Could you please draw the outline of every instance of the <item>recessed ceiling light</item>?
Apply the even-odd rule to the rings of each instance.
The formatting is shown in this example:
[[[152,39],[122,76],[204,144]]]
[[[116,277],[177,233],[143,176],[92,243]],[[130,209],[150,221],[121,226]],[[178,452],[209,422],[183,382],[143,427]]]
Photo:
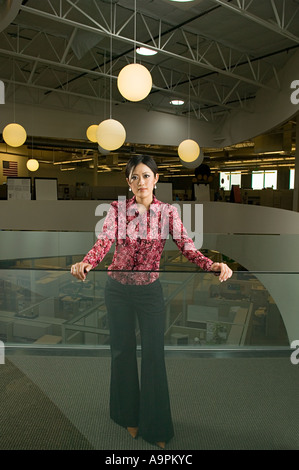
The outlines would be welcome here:
[[[156,55],[157,53],[158,52],[151,49],[143,47],[138,47],[136,50],[137,53],[141,55],[148,56]]]
[[[184,101],[183,100],[175,99],[173,100],[171,100],[170,103],[171,104],[175,106],[180,106],[184,104]]]

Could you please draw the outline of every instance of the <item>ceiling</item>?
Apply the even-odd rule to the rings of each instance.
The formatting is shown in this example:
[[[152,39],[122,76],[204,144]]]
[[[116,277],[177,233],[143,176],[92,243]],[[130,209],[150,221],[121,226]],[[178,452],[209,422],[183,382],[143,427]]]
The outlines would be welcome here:
[[[147,98],[139,102],[138,106],[163,113],[180,115],[206,122],[219,120],[238,108],[247,109],[260,90],[269,89],[269,84],[299,47],[299,0],[200,0],[184,3],[165,0],[22,0],[16,15],[0,33],[0,79],[6,84],[6,100],[24,104],[70,110],[95,114],[99,106],[123,106],[125,102],[116,85],[118,74],[124,66],[135,61],[142,63],[150,70],[153,80],[153,87]],[[257,151],[256,141],[250,141],[223,149],[203,149],[212,169],[224,169],[230,159],[230,169],[258,166],[259,162],[271,158],[267,151],[280,151],[285,164],[294,155],[295,143],[295,121],[282,124],[258,141],[261,152]],[[56,148],[66,152],[60,157],[63,161],[69,152],[77,160],[97,151],[97,146],[87,141],[73,142],[35,139],[34,147],[49,150]],[[177,159],[177,149],[173,147],[139,146],[131,141],[118,150],[118,163],[127,159],[129,153],[144,151],[159,156],[160,160],[170,164]],[[154,56],[147,57],[136,54],[136,46],[148,47],[157,52]],[[184,106],[174,106],[169,103],[173,99],[184,99]],[[2,0],[0,6],[9,3]]]

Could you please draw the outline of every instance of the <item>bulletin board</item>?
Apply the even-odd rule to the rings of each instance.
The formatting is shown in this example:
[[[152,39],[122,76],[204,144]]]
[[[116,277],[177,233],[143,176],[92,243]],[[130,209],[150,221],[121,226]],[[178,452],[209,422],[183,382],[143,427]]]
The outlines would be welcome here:
[[[29,177],[7,177],[7,199],[10,200],[15,200],[13,199],[22,200],[31,200],[32,196],[31,187],[31,178]]]
[[[34,191],[35,199],[38,200],[57,200],[58,196],[57,197],[58,191],[58,185],[57,178],[45,178],[38,177],[34,178]]]

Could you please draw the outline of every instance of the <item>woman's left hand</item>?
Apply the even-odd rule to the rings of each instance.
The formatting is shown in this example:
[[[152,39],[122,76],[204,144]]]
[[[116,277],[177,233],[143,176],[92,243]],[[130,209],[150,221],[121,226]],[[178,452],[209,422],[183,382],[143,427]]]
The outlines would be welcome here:
[[[213,263],[211,267],[211,271],[220,271],[219,280],[221,282],[225,281],[231,277],[233,273],[233,271],[224,263],[219,263],[215,262],[217,263]]]

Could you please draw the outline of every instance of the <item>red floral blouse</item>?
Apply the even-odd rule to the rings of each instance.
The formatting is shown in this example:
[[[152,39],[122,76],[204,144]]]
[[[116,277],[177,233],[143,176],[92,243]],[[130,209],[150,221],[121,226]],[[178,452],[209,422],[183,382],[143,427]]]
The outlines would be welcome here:
[[[213,262],[196,249],[192,239],[188,235],[176,208],[170,204],[161,202],[154,196],[149,210],[140,215],[135,196],[128,200],[116,201],[112,202],[97,241],[91,250],[84,257],[83,262],[91,264],[93,268],[99,264],[115,242],[115,250],[112,262],[108,269],[110,276],[123,284],[143,285],[153,283],[159,276],[159,268],[161,256],[169,233],[180,250],[187,259],[204,270],[209,271]]]

